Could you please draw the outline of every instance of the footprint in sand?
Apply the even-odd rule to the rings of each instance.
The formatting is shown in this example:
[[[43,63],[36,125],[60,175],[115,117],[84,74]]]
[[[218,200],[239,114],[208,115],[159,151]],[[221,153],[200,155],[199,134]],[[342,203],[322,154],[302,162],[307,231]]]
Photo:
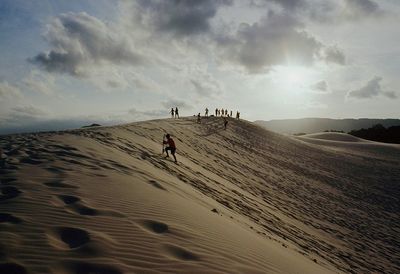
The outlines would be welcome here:
[[[79,187],[69,184],[61,182],[63,181],[61,180],[55,180],[57,181],[47,182],[43,184],[49,187],[56,188],[67,188],[74,189],[79,188]]]
[[[0,201],[9,200],[7,199],[12,199],[18,196],[22,193],[20,190],[15,187],[11,186],[3,186],[5,187],[1,187],[1,190]]]
[[[180,260],[191,261],[196,261],[200,259],[197,255],[181,247],[173,245],[167,244],[168,245],[164,245],[164,249],[165,249],[168,255],[172,256],[172,257]]]
[[[76,203],[69,204],[67,208],[76,213],[81,214],[79,215],[95,216],[100,215],[100,211],[96,209],[91,208],[82,204],[78,202],[74,202]]]
[[[14,178],[3,178],[5,179],[1,179],[0,182],[1,185],[7,185],[11,183],[12,182],[16,181],[18,179]]]
[[[63,263],[64,268],[66,269],[68,274],[95,274],[93,273],[100,274],[122,274],[123,272],[114,266],[98,263],[93,263],[78,261],[69,261]]]
[[[117,217],[121,218],[126,216],[118,212],[107,210],[100,210],[89,207],[83,204],[80,198],[75,196],[69,195],[59,195],[57,196],[66,206],[67,210],[71,211],[80,215],[93,216],[101,215],[108,216]]]
[[[150,184],[155,187],[162,190],[166,191],[168,190],[161,185],[161,184],[154,180],[150,180],[149,183]]]
[[[72,249],[80,247],[84,245],[90,241],[90,236],[88,232],[82,229],[70,227],[58,227],[54,229],[54,236],[60,240],[68,246],[68,247]]]
[[[16,217],[11,214],[5,213],[0,213],[0,223],[9,223],[16,224],[21,223],[22,220],[21,219]]]
[[[22,266],[18,264],[14,263],[0,263],[0,273],[19,274],[26,274],[27,272],[27,270]]]
[[[150,220],[144,220],[140,222],[141,226],[147,230],[154,233],[161,234],[165,233],[169,231],[169,228],[167,224],[161,222]]]
[[[65,203],[66,205],[75,203],[80,201],[80,198],[70,195],[58,195],[57,197]]]
[[[23,163],[34,165],[38,165],[43,163],[43,161],[38,160],[31,158],[28,157],[21,159],[20,162]]]

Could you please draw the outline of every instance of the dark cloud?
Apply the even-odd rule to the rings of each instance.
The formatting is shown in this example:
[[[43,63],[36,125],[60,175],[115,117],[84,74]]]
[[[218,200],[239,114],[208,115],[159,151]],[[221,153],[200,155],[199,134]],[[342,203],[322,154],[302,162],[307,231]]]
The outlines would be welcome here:
[[[345,0],[346,5],[346,9],[349,13],[349,16],[358,17],[372,16],[379,15],[383,12],[382,11],[379,6],[375,1],[369,0]]]
[[[299,8],[304,8],[308,6],[308,2],[305,0],[250,0],[250,5],[257,7],[265,7],[272,3],[278,5],[279,5],[286,9],[290,9],[291,10]]]
[[[251,25],[242,23],[236,35],[225,39],[218,40],[217,42],[224,41],[218,45],[223,49],[222,54],[225,59],[231,60],[245,67],[249,72],[254,73],[261,72],[275,65],[289,64],[306,65],[311,65],[320,54],[323,45],[313,37],[303,30],[304,26],[298,19],[287,13],[279,13],[269,12],[268,16],[264,18],[260,21]]]
[[[346,63],[346,59],[345,55],[338,47],[334,46],[332,47],[326,47],[324,50],[324,58],[326,62],[330,63],[334,63],[342,65],[345,65]]]
[[[387,97],[391,99],[394,99],[398,97],[396,93],[393,91],[389,91],[383,90],[383,89],[380,83],[381,83],[382,79],[381,77],[375,76],[374,78],[367,82],[367,84],[359,89],[351,91],[348,94],[349,97],[352,97],[360,99],[370,98],[381,95]]]
[[[63,14],[53,19],[51,23],[47,26],[47,31],[43,36],[53,48],[48,52],[43,52],[28,60],[50,72],[68,73],[75,76],[84,76],[87,71],[86,67],[97,65],[103,62],[119,64],[128,64],[132,65],[139,64],[143,61],[143,57],[135,52],[134,48],[120,32],[116,31],[98,19],[83,12],[81,13],[71,13]]]
[[[327,93],[328,91],[328,85],[326,81],[325,80],[321,80],[323,81],[320,81],[311,86],[311,89],[314,91],[321,93]]]
[[[378,17],[385,14],[385,12],[375,0],[340,0],[342,1],[334,0],[249,0],[251,6],[260,7],[271,9],[275,6],[281,7],[284,11],[289,12],[293,15],[299,16],[304,18],[308,18],[314,21],[329,23],[336,23],[360,20],[372,17]]]
[[[137,11],[143,23],[150,25],[159,31],[168,32],[181,36],[186,36],[199,34],[208,32],[210,29],[210,20],[214,17],[221,6],[230,5],[232,0],[161,0],[139,0],[138,2]]]

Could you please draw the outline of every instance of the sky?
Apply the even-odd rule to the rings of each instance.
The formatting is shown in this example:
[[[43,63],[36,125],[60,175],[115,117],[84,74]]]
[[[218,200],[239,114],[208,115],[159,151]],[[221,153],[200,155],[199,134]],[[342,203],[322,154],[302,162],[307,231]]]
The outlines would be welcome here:
[[[212,113],[217,107],[240,112],[242,118],[249,120],[266,120],[311,117],[340,118],[399,118],[400,88],[400,30],[399,26],[400,1],[395,0],[137,0],[1,0],[0,5],[0,134],[24,131],[71,128],[94,123],[105,125],[167,117],[171,107],[178,107],[182,116],[190,116],[204,111],[207,106]]]

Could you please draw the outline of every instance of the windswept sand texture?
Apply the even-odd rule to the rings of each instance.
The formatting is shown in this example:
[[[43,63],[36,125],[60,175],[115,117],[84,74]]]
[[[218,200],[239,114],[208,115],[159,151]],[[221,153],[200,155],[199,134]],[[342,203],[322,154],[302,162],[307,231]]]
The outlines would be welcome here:
[[[4,136],[0,138],[0,143],[7,157],[5,167],[1,169],[0,220],[0,273],[120,274],[125,273],[395,273],[400,273],[400,146],[374,143],[308,138],[290,138],[267,131],[248,122],[230,120],[227,131],[223,130],[222,118],[202,119],[203,124],[197,124],[193,118],[157,120],[107,128],[82,129],[73,131]],[[178,165],[161,156],[161,138],[166,131],[172,134],[178,147]]]

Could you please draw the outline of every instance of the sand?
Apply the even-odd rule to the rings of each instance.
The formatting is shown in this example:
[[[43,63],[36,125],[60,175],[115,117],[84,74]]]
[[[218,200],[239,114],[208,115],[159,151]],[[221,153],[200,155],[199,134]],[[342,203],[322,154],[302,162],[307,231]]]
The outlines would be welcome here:
[[[6,157],[5,166],[1,169],[0,222],[0,273],[66,273],[70,274],[103,273],[379,273],[400,273],[400,233],[399,210],[400,146],[359,141],[325,140],[313,138],[293,138],[273,133],[245,121],[229,120],[228,130],[223,130],[223,122],[221,118],[210,117],[197,124],[194,118],[156,120],[111,127],[92,128],[69,131],[4,136],[0,137],[0,144]],[[169,132],[176,142],[178,163],[163,158],[161,140],[164,132]]]

